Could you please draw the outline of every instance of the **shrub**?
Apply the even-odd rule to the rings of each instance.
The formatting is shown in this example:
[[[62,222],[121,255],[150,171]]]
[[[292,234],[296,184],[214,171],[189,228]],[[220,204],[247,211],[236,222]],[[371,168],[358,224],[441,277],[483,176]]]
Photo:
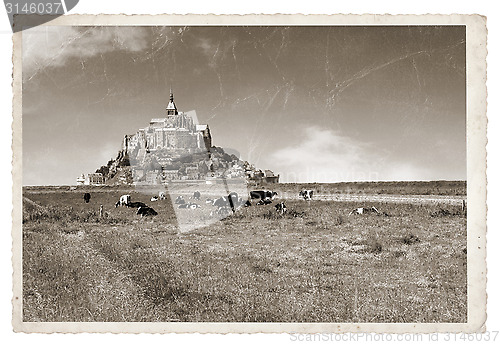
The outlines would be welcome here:
[[[373,242],[372,242],[367,245],[366,251],[372,253],[377,254],[382,252],[382,245],[377,241]]]
[[[453,214],[449,211],[449,210],[440,208],[439,210],[431,213],[431,217],[440,217],[449,216]]]
[[[465,217],[468,215],[467,214],[466,210],[456,209],[455,207],[455,209],[451,211],[449,209],[445,209],[441,208],[437,211],[435,211],[430,214],[431,217],[437,217],[456,216],[461,216]]]
[[[287,212],[287,216],[290,218],[304,218],[306,214],[304,213],[306,212],[299,212],[295,210],[291,210]]]
[[[336,215],[336,216],[333,221],[333,225],[335,226],[339,226],[345,223],[345,220],[343,216],[341,215]]]
[[[403,236],[401,240],[404,244],[409,245],[419,242],[420,242],[420,239],[415,235],[411,233],[408,233]]]

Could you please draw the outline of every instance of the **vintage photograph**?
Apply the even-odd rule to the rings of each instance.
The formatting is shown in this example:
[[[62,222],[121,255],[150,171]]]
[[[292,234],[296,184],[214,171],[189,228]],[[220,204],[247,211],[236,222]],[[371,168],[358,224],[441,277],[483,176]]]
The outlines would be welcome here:
[[[470,231],[483,231],[481,220],[471,230],[469,189],[479,190],[481,180],[469,181],[476,168],[480,176],[483,166],[468,167],[471,136],[484,134],[470,132],[469,125],[486,114],[470,112],[468,81],[473,80],[468,71],[468,23],[371,25],[367,24],[270,25],[195,25],[191,24],[139,25],[65,24],[66,17],[17,33],[19,99],[19,156],[19,230],[19,266],[19,314],[21,324],[146,322],[176,324],[194,323],[289,324],[467,324],[471,321],[471,261]]]

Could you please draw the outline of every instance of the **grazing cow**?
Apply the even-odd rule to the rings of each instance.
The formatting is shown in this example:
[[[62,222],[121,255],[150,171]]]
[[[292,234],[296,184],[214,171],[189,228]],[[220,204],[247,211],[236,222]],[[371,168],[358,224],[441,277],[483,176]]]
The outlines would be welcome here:
[[[277,213],[281,215],[282,217],[287,211],[287,210],[286,206],[284,202],[281,202],[275,205],[275,206]]]
[[[184,204],[186,203],[183,196],[179,196],[175,199],[174,203],[177,204]]]
[[[148,207],[145,203],[141,202],[131,202],[125,205],[130,208],[135,208]]]
[[[268,198],[272,200],[276,197],[278,193],[277,192],[262,190],[258,191],[251,191],[250,194],[250,199],[258,199],[262,200]]]
[[[165,192],[161,191],[158,196],[160,200],[164,200],[166,199],[166,195]]]
[[[248,207],[252,206],[252,204],[250,200],[246,200],[246,201],[243,205],[244,207]]]
[[[199,191],[195,191],[193,194],[193,197],[191,197],[195,200],[200,200],[201,196],[201,193]]]
[[[313,190],[303,190],[299,192],[299,196],[303,198],[305,200],[312,200],[313,194]]]
[[[272,203],[272,200],[270,198],[267,198],[259,200],[256,205],[268,205]]]
[[[141,215],[141,217],[148,216],[155,216],[159,214],[156,211],[150,207],[146,206],[142,207],[139,207],[137,211],[137,215]]]
[[[223,196],[213,200],[212,205],[218,207],[228,207],[229,205],[229,201],[227,197]]]
[[[217,207],[219,208],[224,207],[228,207],[234,212],[239,205],[239,201],[238,203],[239,198],[237,193],[236,192],[232,192],[227,195],[229,196],[223,196],[219,198],[213,200],[212,205]]]
[[[121,206],[125,206],[130,203],[131,197],[130,195],[122,195],[119,200],[115,205],[115,207]]]
[[[83,200],[84,198],[85,203],[89,203],[89,202],[91,198],[91,197],[90,193],[84,193]]]
[[[361,207],[362,208],[357,208],[353,210],[349,213],[349,216],[353,214],[358,214],[360,215],[368,213],[374,213],[379,214],[380,212],[374,207],[369,208],[365,208]]]
[[[154,202],[159,200],[160,199],[156,196],[154,196],[149,200],[153,202]]]
[[[183,209],[189,209],[194,210],[202,207],[198,204],[194,203],[188,203],[184,204],[180,204],[178,207],[178,208]]]

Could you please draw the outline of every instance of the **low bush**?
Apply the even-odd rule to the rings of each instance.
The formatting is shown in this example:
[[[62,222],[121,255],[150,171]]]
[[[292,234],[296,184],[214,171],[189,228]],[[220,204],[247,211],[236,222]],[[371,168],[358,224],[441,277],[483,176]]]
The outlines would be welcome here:
[[[409,245],[420,242],[420,239],[415,235],[411,233],[407,233],[409,234],[405,234],[401,239],[402,243]]]

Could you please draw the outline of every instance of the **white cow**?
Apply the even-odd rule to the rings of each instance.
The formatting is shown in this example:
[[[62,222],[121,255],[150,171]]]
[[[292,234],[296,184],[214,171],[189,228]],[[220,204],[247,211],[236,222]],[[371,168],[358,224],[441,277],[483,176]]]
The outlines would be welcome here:
[[[131,196],[129,195],[122,195],[119,200],[115,205],[115,207],[121,206],[125,206],[130,203],[131,199]]]
[[[313,194],[313,190],[302,190],[299,194],[299,196],[304,198],[304,200],[312,200]]]

